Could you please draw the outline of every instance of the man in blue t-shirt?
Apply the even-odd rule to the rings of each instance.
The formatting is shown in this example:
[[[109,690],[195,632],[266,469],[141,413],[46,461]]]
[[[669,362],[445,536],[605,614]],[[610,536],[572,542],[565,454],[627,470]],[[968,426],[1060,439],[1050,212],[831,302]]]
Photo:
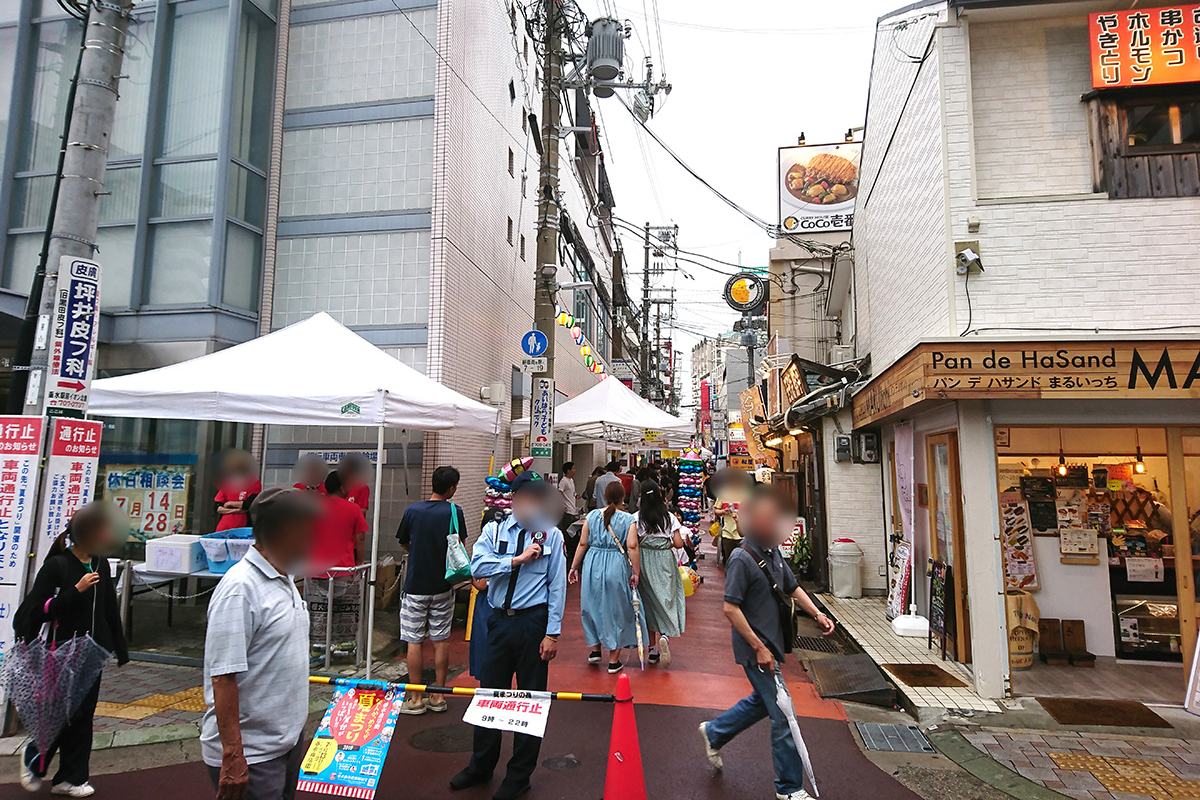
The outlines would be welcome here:
[[[449,657],[449,640],[454,602],[453,588],[445,579],[447,545],[453,522],[461,542],[466,540],[466,526],[462,510],[450,502],[461,478],[458,470],[451,466],[439,466],[433,471],[431,500],[411,504],[406,510],[397,533],[398,542],[409,552],[407,576],[403,589],[400,614],[401,640],[407,643],[407,661],[409,681],[422,683],[423,660],[422,643],[427,639],[433,642],[436,685],[446,686]],[[401,707],[402,714],[419,715],[426,711],[443,712],[447,710],[446,700],[437,694],[424,698],[422,693],[410,692]]]

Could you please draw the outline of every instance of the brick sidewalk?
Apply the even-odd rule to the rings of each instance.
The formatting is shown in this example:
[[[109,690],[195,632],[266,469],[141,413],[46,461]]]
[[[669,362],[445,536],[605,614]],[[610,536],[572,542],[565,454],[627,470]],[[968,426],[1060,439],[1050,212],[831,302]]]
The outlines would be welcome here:
[[[982,727],[975,731],[964,731],[962,735],[978,749],[1009,769],[1034,782],[1064,795],[1082,800],[1180,800],[1200,797],[1200,740],[1146,739],[1066,732],[1044,732]]]

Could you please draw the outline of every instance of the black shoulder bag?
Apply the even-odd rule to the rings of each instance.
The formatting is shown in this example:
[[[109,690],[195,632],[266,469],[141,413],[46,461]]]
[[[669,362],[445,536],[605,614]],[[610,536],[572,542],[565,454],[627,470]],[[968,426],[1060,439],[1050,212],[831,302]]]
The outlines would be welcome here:
[[[743,541],[741,547],[755,562],[759,567],[771,588],[773,594],[777,600],[784,637],[784,654],[790,654],[793,650],[799,633],[794,600],[782,590],[771,573],[766,560],[757,556]]]

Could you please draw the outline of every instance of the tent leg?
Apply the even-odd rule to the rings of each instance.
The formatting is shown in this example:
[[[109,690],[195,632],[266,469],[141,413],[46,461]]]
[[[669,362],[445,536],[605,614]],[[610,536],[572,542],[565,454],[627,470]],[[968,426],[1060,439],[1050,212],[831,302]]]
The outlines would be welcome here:
[[[375,602],[376,570],[378,557],[381,496],[380,492],[384,457],[384,426],[380,425],[378,429],[375,477],[373,519],[371,530],[372,538],[370,562],[369,567],[367,615],[366,667],[366,679],[370,680],[373,661],[373,633]]]

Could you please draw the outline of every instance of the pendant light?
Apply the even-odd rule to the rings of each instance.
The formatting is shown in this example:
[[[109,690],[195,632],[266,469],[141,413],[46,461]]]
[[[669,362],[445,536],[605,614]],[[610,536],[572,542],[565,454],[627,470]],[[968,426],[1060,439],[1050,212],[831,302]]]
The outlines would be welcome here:
[[[1135,474],[1145,474],[1146,470],[1140,446],[1140,433],[1139,429],[1135,428],[1136,454],[1136,459],[1134,467]]]
[[[1061,428],[1059,428],[1060,449],[1059,454],[1057,470],[1057,474],[1061,477],[1065,477],[1068,471],[1065,459]]]

